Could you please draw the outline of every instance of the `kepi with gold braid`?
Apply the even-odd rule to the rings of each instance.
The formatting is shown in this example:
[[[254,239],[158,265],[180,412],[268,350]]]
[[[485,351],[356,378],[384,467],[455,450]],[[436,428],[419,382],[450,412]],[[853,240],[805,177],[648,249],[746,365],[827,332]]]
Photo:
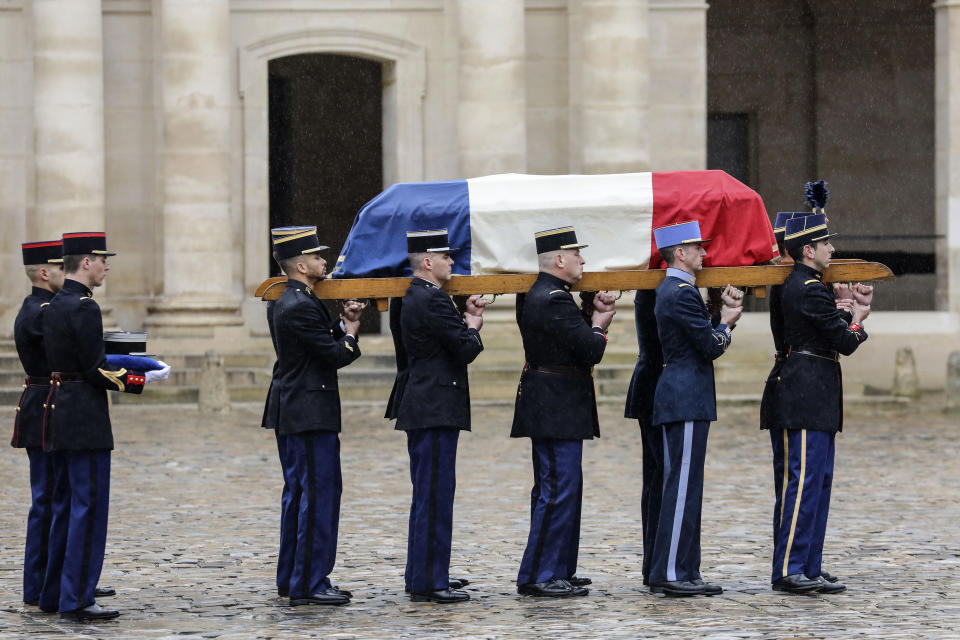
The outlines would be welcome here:
[[[287,227],[275,228],[271,230],[274,254],[278,261],[327,249],[327,246],[320,245],[317,235],[315,226],[306,226],[304,227]]]
[[[819,213],[791,219],[786,222],[784,237],[784,245],[788,252],[800,247],[833,237],[837,233],[828,233],[825,214]]]
[[[654,229],[654,236],[657,248],[662,249],[673,246],[684,244],[702,244],[709,243],[711,239],[703,239],[698,221],[686,221],[678,223],[664,226]]]
[[[538,254],[560,250],[581,249],[590,245],[579,243],[573,226],[566,226],[542,231],[535,233],[536,249]]]

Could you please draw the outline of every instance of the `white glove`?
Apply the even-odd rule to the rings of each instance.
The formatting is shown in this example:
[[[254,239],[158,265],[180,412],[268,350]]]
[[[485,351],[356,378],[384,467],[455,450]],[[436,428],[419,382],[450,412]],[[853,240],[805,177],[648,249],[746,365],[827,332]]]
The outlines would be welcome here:
[[[162,381],[167,380],[171,369],[171,366],[162,361],[157,361],[164,368],[157,370],[146,371],[145,378],[146,383],[150,383],[154,381]]]

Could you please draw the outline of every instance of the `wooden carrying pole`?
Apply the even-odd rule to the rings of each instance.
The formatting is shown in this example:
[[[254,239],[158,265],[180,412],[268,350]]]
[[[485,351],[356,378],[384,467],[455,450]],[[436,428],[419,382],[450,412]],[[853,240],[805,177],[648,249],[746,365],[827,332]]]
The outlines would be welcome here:
[[[411,280],[408,276],[382,278],[326,279],[314,286],[314,295],[321,299],[375,299],[380,310],[385,310],[388,298],[404,296]],[[741,288],[751,289],[756,297],[765,297],[765,286],[782,284],[793,268],[793,264],[737,267],[709,267],[699,272],[696,283],[699,288],[724,287],[728,284]],[[665,277],[665,270],[628,270],[605,272],[584,272],[582,279],[571,289],[581,291],[623,291],[656,288]],[[522,293],[528,291],[538,274],[498,274],[494,275],[460,276],[454,275],[444,289],[448,294],[455,295]],[[824,274],[824,282],[859,282],[891,280],[895,277],[890,269],[881,263],[850,260],[834,261]],[[266,301],[279,299],[288,278],[276,277],[265,280],[257,289],[254,295]]]

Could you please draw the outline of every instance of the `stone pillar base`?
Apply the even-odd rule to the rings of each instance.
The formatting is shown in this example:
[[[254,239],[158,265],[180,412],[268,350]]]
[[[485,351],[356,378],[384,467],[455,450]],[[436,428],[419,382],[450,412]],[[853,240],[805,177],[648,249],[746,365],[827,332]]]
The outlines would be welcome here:
[[[217,327],[230,327],[243,325],[243,319],[239,313],[239,304],[232,300],[163,300],[148,307],[148,316],[143,323],[151,338],[178,337],[196,337],[213,338]]]

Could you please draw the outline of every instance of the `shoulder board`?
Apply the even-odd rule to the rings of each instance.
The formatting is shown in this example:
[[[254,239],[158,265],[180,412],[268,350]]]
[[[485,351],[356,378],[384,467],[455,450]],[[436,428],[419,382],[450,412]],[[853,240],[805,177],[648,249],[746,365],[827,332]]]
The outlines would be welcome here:
[[[565,291],[562,289],[557,289],[548,292],[548,295],[551,295],[555,293],[561,293]]]
[[[680,283],[682,284],[678,284],[678,288],[689,287],[693,288],[691,287],[693,286],[688,283]]]
[[[92,296],[81,296],[81,300],[93,300]]]
[[[43,304],[42,302],[40,306],[41,308],[49,305],[51,303],[47,302],[44,302]]]
[[[804,282],[804,285],[807,285],[813,283],[821,283],[821,281],[817,279],[809,279]]]

